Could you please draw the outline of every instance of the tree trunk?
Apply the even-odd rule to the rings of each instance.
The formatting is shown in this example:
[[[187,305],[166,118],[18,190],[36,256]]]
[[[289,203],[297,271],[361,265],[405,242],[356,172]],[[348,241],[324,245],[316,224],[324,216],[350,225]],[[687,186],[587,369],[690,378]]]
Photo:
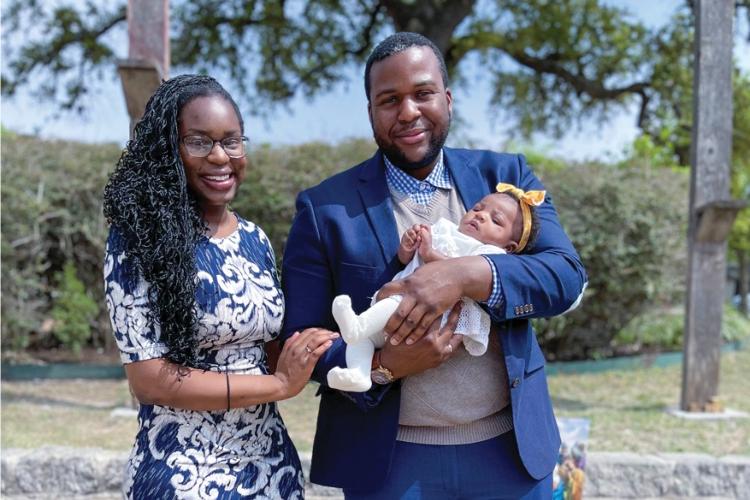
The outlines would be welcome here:
[[[452,35],[456,28],[473,10],[476,0],[381,0],[393,22],[397,31],[409,31],[419,33],[433,41],[445,57],[450,46]]]

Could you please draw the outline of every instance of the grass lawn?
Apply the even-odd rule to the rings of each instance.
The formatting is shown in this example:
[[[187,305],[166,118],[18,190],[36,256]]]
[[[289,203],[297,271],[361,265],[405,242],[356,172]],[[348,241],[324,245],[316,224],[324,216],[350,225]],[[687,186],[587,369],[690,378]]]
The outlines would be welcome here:
[[[550,391],[557,417],[584,417],[590,419],[589,451],[629,451],[643,453],[670,452],[699,452],[718,456],[730,454],[750,455],[750,418],[726,420],[701,421],[681,419],[667,414],[664,408],[678,405],[681,391],[682,369],[680,364],[669,367],[575,375],[557,375],[549,378]],[[747,369],[750,365],[750,350],[722,354],[719,393],[719,400],[725,407],[750,413],[750,391],[747,379]]]
[[[718,456],[730,454],[750,455],[750,418],[719,421],[695,421],[679,419],[667,414],[663,409],[678,404],[681,384],[681,366],[577,375],[556,375],[548,378],[556,414],[561,417],[584,417],[590,419],[589,451],[630,451],[644,453],[669,452],[699,452]],[[130,398],[126,381],[47,380],[31,382],[2,382],[1,436],[0,447],[28,448],[49,445],[96,447],[117,450],[130,449],[137,428],[135,417],[111,417],[112,410],[129,404]],[[750,360],[750,350],[722,354],[721,364],[720,400],[726,407],[750,413],[750,392],[746,378]],[[311,384],[298,397],[279,403],[282,415],[299,450],[307,452],[311,450],[317,412],[316,387]]]

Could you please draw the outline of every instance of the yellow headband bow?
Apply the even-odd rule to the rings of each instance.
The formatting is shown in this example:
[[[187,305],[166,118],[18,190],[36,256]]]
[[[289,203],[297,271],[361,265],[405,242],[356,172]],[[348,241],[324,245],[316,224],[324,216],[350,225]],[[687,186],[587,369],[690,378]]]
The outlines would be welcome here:
[[[498,193],[510,193],[519,199],[522,213],[522,219],[523,225],[522,234],[516,252],[521,252],[525,247],[528,241],[530,234],[532,222],[530,207],[542,205],[547,191],[541,190],[535,190],[525,191],[511,184],[503,183],[498,183],[496,189]]]

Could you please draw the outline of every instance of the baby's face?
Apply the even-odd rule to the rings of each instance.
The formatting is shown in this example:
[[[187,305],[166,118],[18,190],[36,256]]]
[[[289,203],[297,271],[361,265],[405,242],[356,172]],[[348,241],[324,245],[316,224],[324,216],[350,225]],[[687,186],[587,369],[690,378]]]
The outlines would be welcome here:
[[[509,252],[515,251],[522,229],[522,214],[518,202],[510,196],[502,193],[494,193],[486,196],[464,215],[459,225],[459,231],[478,240],[483,243],[498,246]]]

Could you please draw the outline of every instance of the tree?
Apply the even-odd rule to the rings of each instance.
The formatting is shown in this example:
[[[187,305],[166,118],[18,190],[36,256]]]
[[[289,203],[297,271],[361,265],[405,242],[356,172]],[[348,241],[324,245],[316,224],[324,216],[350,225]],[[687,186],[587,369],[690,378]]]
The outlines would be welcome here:
[[[419,32],[433,39],[444,54],[451,74],[456,82],[467,84],[466,60],[475,55],[484,63],[481,76],[491,79],[495,89],[491,104],[511,113],[522,135],[541,130],[560,134],[587,116],[605,122],[612,107],[638,105],[637,125],[652,137],[682,121],[684,93],[689,91],[692,30],[692,1],[686,1],[677,11],[674,22],[662,29],[650,29],[625,10],[592,0],[391,0],[301,0],[293,2],[274,0],[173,0],[172,5],[172,63],[178,68],[229,75],[244,98],[260,113],[268,112],[273,104],[287,103],[294,95],[313,96],[341,81],[348,64],[361,64],[381,35],[393,29]],[[23,86],[44,98],[57,100],[63,109],[83,110],[86,96],[106,72],[113,71],[116,55],[111,34],[125,24],[125,4],[90,0],[82,7],[72,0],[63,1],[52,7],[38,0],[10,0],[4,10],[6,66],[2,76],[2,93],[12,95]],[[750,0],[737,0],[737,12],[750,18]]]

